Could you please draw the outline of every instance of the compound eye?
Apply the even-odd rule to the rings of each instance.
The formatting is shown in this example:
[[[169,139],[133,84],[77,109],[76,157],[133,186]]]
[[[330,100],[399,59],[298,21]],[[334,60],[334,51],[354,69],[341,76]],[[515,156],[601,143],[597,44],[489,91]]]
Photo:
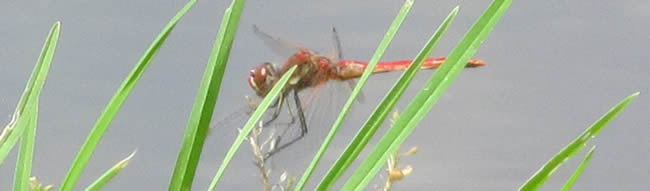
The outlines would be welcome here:
[[[266,76],[268,73],[266,67],[267,66],[263,64],[261,65],[260,65],[254,69],[249,71],[248,81],[251,86],[257,86],[262,84],[265,83],[267,76]]]
[[[265,76],[270,77],[275,77],[277,75],[277,71],[275,65],[267,62],[263,64],[265,69],[264,72],[263,70]]]
[[[260,84],[265,82],[267,77],[266,67],[260,67],[256,69],[255,74],[255,79],[256,83]]]

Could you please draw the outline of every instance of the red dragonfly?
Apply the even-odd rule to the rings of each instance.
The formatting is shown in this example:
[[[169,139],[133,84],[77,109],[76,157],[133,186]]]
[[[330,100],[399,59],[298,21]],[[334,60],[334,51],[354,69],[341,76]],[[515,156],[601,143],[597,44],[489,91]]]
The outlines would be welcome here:
[[[266,154],[267,158],[303,138],[308,130],[301,100],[297,93],[309,88],[317,88],[322,85],[331,81],[341,81],[353,84],[355,79],[361,76],[368,63],[362,61],[341,59],[342,56],[339,37],[335,29],[332,30],[335,51],[335,55],[329,57],[323,56],[304,48],[296,46],[281,39],[274,37],[254,26],[255,34],[274,46],[279,45],[285,47],[289,47],[295,51],[280,67],[267,62],[259,65],[250,71],[247,79],[250,86],[261,99],[266,96],[282,75],[292,67],[297,65],[297,69],[292,75],[288,83],[282,91],[280,95],[271,106],[274,110],[270,119],[263,122],[263,126],[267,126],[278,118],[281,112],[283,104],[289,100],[289,95],[292,94],[299,121],[300,130],[300,134],[289,141],[279,146],[274,148]],[[404,70],[411,64],[411,60],[401,60],[395,61],[379,62],[372,73],[380,73],[400,70]],[[434,69],[438,67],[445,61],[445,57],[427,58],[421,68],[424,69]],[[486,65],[484,61],[476,59],[471,59],[466,66],[472,68]]]

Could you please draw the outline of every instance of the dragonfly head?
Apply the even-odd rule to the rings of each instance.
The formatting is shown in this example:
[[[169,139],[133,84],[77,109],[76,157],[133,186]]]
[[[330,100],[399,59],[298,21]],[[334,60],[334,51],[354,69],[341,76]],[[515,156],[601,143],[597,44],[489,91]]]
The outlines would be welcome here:
[[[251,88],[255,91],[257,95],[261,97],[265,97],[269,92],[275,83],[278,79],[277,73],[273,64],[267,62],[262,64],[261,64],[256,67],[250,71],[247,80]]]

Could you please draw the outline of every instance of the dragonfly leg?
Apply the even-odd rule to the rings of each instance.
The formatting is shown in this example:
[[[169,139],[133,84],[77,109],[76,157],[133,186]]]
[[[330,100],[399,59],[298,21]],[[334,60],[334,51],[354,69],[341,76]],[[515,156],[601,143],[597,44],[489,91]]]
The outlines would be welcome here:
[[[294,99],[296,106],[299,119],[300,120],[301,134],[300,138],[302,138],[307,132],[308,131],[305,117],[303,109],[301,103],[300,99],[298,96],[298,92],[296,91],[294,91]]]
[[[270,126],[271,123],[277,119],[281,112],[284,102],[286,95],[286,93],[282,93],[277,99],[275,103],[272,105],[275,105],[274,111],[270,119],[264,122],[263,123],[263,127],[267,127]]]
[[[276,108],[279,104],[281,101],[280,102],[281,99],[278,99],[274,101],[269,107],[270,108]],[[281,96],[279,97],[281,98]]]
[[[299,96],[297,91],[293,91],[294,95],[293,95],[297,110],[297,112],[300,122],[300,126],[301,130],[300,135],[296,137],[288,142],[283,144],[268,152],[264,158],[267,159],[272,156],[272,155],[277,153],[283,149],[286,148],[296,142],[303,138],[307,133],[308,131],[305,117],[304,113]]]
[[[295,124],[296,119],[297,117],[295,113],[294,113],[295,111],[291,108],[293,108],[290,104],[290,102],[286,102],[287,106],[287,111],[290,117],[290,121],[285,125],[290,126],[294,124]]]

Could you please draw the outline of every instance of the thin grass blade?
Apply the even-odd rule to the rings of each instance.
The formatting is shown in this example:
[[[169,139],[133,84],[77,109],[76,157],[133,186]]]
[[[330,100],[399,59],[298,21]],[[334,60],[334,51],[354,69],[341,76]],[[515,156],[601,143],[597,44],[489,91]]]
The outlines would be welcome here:
[[[27,190],[29,189],[32,166],[35,137],[38,115],[38,109],[40,94],[49,70],[51,63],[54,54],[60,31],[60,22],[56,22],[52,27],[43,48],[35,69],[36,73],[36,78],[32,87],[31,93],[29,94],[24,106],[24,115],[20,116],[17,126],[24,131],[23,134],[18,156],[14,178],[14,190]],[[19,135],[18,132],[14,132],[14,136]],[[12,144],[15,144],[14,140],[18,139],[12,139]]]
[[[370,117],[365,123],[337,161],[330,169],[324,180],[332,180],[328,187],[332,185],[345,171],[356,158],[384,121],[395,105],[402,94],[404,93],[411,81],[419,70],[424,61],[432,52],[438,41],[439,41],[458,11],[458,7],[454,8],[440,26],[431,37],[425,46],[417,56],[406,72],[405,71],[397,82],[378,106]],[[321,187],[324,189],[327,187]]]
[[[131,159],[133,158],[137,151],[134,151],[128,156],[114,165],[113,167],[108,170],[88,187],[84,190],[89,191],[97,191],[101,190],[106,183],[107,183],[114,177],[123,169],[127,166]]]
[[[20,146],[19,152],[14,178],[14,190],[28,190],[29,188],[32,167],[33,155],[35,140],[36,129],[38,117],[38,104],[39,100],[37,97],[35,100],[31,101],[26,105],[29,110],[25,113],[28,115],[22,116],[28,120],[27,125],[26,125]]]
[[[274,86],[270,92],[263,100],[256,109],[242,129],[240,131],[238,136],[224,158],[215,176],[212,181],[208,190],[211,191],[215,190],[217,184],[224,173],[230,162],[241,145],[245,139],[256,125],[270,105],[277,97],[284,88],[287,82],[290,78],[296,69],[296,66],[293,66],[289,71],[285,72],[282,77]]]
[[[593,153],[595,149],[595,146],[592,146],[592,147],[587,154],[576,170],[574,172],[570,178],[567,181],[561,190],[564,191],[569,191],[580,176],[581,175],[591,159]]]
[[[117,90],[96,122],[79,152],[75,158],[60,188],[61,191],[68,191],[72,190],[96,147],[106,131],[115,115],[119,110],[124,101],[128,96],[130,92],[134,87],[156,53],[167,38],[178,22],[182,17],[194,4],[197,0],[190,0],[170,21],[152,43],[138,62],[134,68],[122,83],[118,90]]]
[[[46,79],[55,50],[60,32],[60,22],[56,22],[52,27],[44,44],[40,55],[27,83],[23,93],[18,103],[15,111],[9,124],[5,127],[0,135],[0,166],[4,161],[8,154],[23,134],[31,120],[36,120],[35,116],[37,112],[38,100],[41,91]],[[29,162],[31,167],[31,159],[19,162],[18,166],[22,166],[27,165],[22,162]],[[29,169],[17,169],[17,171],[23,171]],[[30,150],[27,147],[24,151]],[[36,124],[30,124],[35,127]]]
[[[168,189],[171,190],[190,190],[192,185],[193,180],[207,134],[219,92],[223,76],[236,32],[245,1],[243,0],[234,0],[230,6],[225,12],[207,65],[190,115],[183,140]]]
[[[407,107],[395,124],[381,140],[367,158],[344,185],[342,190],[361,190],[374,178],[376,174],[382,167],[389,155],[395,151],[434,105],[442,94],[464,68],[468,61],[474,54],[480,45],[503,14],[511,4],[511,0],[495,0],[486,10],[448,57],[446,61],[442,65],[415,98]]]
[[[621,101],[587,129],[579,136],[566,146],[547,162],[521,186],[519,190],[528,191],[536,190],[543,185],[546,181],[560,166],[583,148],[587,142],[593,138],[610,122],[633,100],[640,94],[637,92],[632,94]]]

